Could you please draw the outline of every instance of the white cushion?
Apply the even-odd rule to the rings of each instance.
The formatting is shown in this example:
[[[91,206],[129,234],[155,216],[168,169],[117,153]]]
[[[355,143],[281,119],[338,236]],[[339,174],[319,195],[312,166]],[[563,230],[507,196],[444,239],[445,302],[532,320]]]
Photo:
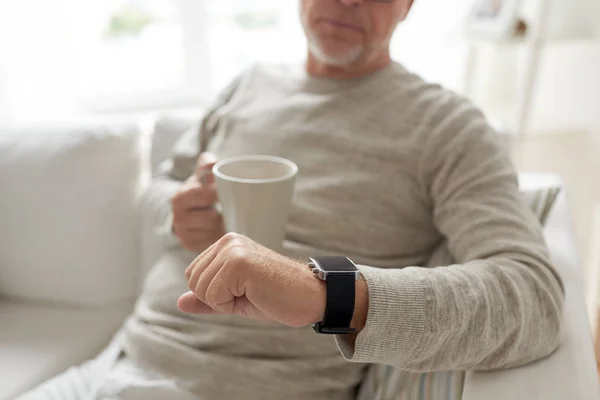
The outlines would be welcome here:
[[[152,133],[151,156],[151,170],[156,173],[160,164],[172,155],[172,150],[178,139],[189,129],[193,128],[199,130],[202,117],[203,111],[199,110],[195,110],[182,115],[166,115],[161,117],[157,120]]]
[[[12,399],[72,366],[95,356],[105,347],[126,316],[131,310],[131,304],[124,304],[91,310],[75,309],[65,309],[34,305],[0,302],[0,400]]]
[[[140,194],[146,184],[144,173],[143,138],[136,126],[125,125],[112,127],[23,129],[0,133],[0,273],[0,294],[5,297],[83,305],[104,305],[135,296],[139,275],[138,205]]]

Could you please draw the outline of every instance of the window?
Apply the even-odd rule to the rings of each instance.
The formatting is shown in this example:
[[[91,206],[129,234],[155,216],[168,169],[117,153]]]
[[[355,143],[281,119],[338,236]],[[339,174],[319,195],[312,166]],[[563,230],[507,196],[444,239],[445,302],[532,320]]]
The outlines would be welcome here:
[[[254,61],[292,62],[305,58],[305,40],[298,19],[298,0],[102,0],[92,1],[70,0],[32,0],[0,1],[0,119],[6,121],[65,118],[90,111],[113,111],[193,105],[207,102],[239,72]],[[460,15],[470,1],[418,0],[407,22],[402,24],[392,44],[392,54],[410,69],[430,80],[452,84],[460,70],[462,55],[448,44],[460,42],[448,34],[460,23]]]
[[[291,62],[301,60],[305,57],[305,40],[298,22],[298,1],[266,0],[220,0],[207,3],[207,18],[209,22],[208,34],[209,38],[210,70],[216,87],[221,87],[243,68],[257,61],[274,62]]]
[[[72,57],[73,73],[77,95],[88,107],[101,109],[172,105],[205,100],[230,80],[242,69],[256,60],[275,61],[286,61],[303,56],[303,39],[297,23],[290,23],[290,19],[296,19],[297,3],[278,0],[227,0],[213,1],[191,0],[105,0],[91,3],[75,0],[67,0],[65,16]]]
[[[466,54],[466,48],[465,43],[462,39],[463,31],[462,23],[472,0],[416,0],[406,21],[398,27],[391,45],[392,58],[399,61],[409,69],[417,73],[425,79],[434,82],[439,82],[450,88],[460,91],[462,83],[462,76]]]
[[[76,0],[69,0],[65,15],[68,43],[75,89],[78,98],[89,108],[123,108],[141,106],[151,106],[178,102],[193,95],[193,88],[189,86],[185,31],[180,23],[182,10],[175,0],[107,0],[91,2],[83,2]]]

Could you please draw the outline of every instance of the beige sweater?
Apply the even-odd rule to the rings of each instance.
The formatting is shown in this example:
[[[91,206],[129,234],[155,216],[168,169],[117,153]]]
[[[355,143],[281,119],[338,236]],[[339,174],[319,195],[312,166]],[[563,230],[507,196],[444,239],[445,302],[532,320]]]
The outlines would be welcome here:
[[[364,363],[387,363],[409,371],[456,370],[487,370],[522,365],[550,354],[558,346],[563,294],[560,278],[550,264],[539,224],[521,199],[514,170],[505,151],[480,112],[463,99],[435,85],[429,85],[396,63],[383,70],[362,79],[339,81],[309,77],[300,67],[260,66],[248,70],[227,89],[199,127],[180,138],[173,159],[164,165],[164,178],[157,180],[153,187],[156,210],[164,221],[168,220],[169,198],[182,181],[192,174],[199,151],[212,150],[221,158],[244,154],[269,154],[289,158],[298,164],[300,171],[285,243],[286,255],[305,258],[312,255],[347,255],[360,264],[369,288],[369,312],[366,327],[358,336],[354,350],[341,339],[317,335],[310,329],[293,329],[231,316],[193,316],[181,314],[174,303],[187,288],[182,273],[194,256],[168,241],[172,245],[150,274],[136,309],[125,330],[125,350],[131,358],[180,377],[179,382],[205,399],[348,399],[364,370]],[[445,240],[457,264],[435,268],[427,268],[432,251]]]

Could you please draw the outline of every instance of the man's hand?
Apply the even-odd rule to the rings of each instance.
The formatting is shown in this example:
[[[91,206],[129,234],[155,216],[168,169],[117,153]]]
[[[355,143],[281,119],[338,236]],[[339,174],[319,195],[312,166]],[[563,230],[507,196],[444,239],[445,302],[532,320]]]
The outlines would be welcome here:
[[[173,217],[173,231],[178,238],[182,246],[188,250],[198,253],[202,252],[225,234],[222,216],[214,207],[218,200],[212,169],[216,161],[216,157],[211,153],[203,153],[198,160],[196,171],[183,185],[171,200]]]
[[[177,304],[183,312],[203,314],[235,314],[263,321],[273,321],[292,327],[302,327],[322,321],[326,306],[326,286],[324,282],[315,277],[306,264],[289,259],[266,248],[241,235],[231,233],[226,235],[203,253],[188,267],[185,273],[191,291],[181,296]],[[356,304],[351,326],[359,332],[365,327],[368,310],[368,289],[363,279],[356,282]],[[352,346],[356,335],[348,335],[349,342]]]
[[[260,245],[241,235],[229,233],[214,244],[196,259],[187,269],[185,273],[191,291],[180,297],[178,305],[183,312],[194,313],[214,313],[235,314],[259,320],[276,322],[292,327],[303,327],[322,320],[326,304],[326,284],[313,275],[308,266],[280,255]]]

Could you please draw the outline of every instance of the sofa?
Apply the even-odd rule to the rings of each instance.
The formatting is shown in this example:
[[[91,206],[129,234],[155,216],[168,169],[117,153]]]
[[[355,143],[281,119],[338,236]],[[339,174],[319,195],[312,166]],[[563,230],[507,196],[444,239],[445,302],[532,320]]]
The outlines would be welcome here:
[[[152,176],[180,134],[198,121],[194,118],[162,117],[147,131],[139,121],[100,122],[0,130],[0,400],[14,399],[20,394],[73,365],[95,356],[110,340],[132,308],[145,274],[161,252],[155,235],[156,212],[149,209],[151,202],[144,195]],[[549,214],[545,235],[566,286],[565,326],[561,348],[549,358],[521,368],[495,372],[468,372],[464,384],[463,400],[544,399],[597,399],[599,395],[591,333],[585,307],[583,282],[574,246],[566,203],[567,197],[563,192]],[[529,187],[559,184],[555,176],[523,174],[522,186]]]

